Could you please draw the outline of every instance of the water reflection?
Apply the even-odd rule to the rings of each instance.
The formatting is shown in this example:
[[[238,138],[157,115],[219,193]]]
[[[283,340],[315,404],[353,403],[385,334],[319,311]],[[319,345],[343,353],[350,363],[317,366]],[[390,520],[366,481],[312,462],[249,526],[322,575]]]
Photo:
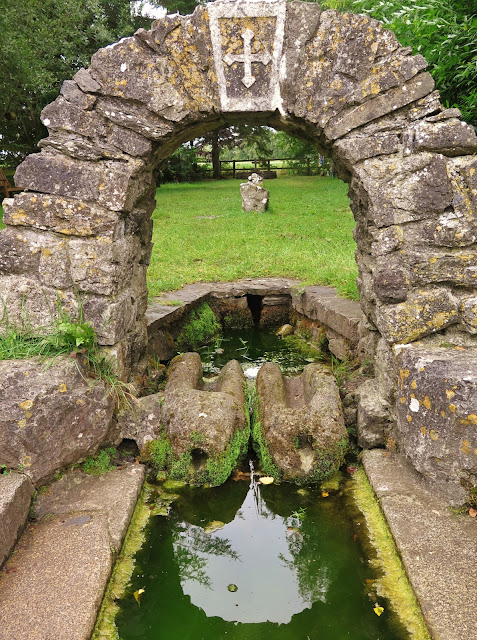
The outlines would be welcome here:
[[[322,565],[316,545],[312,543],[307,531],[306,520],[302,523],[296,518],[277,515],[270,510],[261,496],[260,487],[255,481],[252,473],[249,489],[243,503],[232,521],[219,530],[209,534],[200,527],[181,522],[172,538],[175,560],[178,566],[182,589],[194,605],[203,610],[208,617],[217,616],[227,621],[252,623],[265,622],[289,623],[293,615],[311,607],[318,600],[325,602],[329,583],[326,566]],[[231,584],[237,585],[238,591],[230,592],[227,587]]]

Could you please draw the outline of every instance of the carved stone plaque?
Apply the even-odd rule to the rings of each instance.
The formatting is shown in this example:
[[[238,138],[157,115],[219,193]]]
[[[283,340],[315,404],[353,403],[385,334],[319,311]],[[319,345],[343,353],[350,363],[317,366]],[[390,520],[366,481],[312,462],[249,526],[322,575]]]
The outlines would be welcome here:
[[[215,67],[218,83],[221,106],[224,111],[272,111],[281,107],[279,84],[279,69],[283,45],[286,4],[286,0],[225,0],[208,5],[210,28]]]

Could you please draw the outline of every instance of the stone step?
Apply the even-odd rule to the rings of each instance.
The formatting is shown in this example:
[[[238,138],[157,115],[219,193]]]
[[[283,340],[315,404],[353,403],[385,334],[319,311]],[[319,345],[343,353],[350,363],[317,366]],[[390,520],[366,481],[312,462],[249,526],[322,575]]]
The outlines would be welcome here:
[[[128,464],[101,476],[88,476],[78,469],[69,471],[40,495],[37,505],[38,520],[29,524],[0,576],[0,640],[89,640],[112,568],[115,557],[124,537],[145,477],[145,468],[141,465]]]
[[[401,557],[407,574],[416,595],[432,638],[436,640],[469,640],[477,637],[477,623],[475,615],[477,608],[477,567],[475,560],[477,549],[477,520],[465,515],[457,516],[452,513],[447,503],[425,485],[423,480],[404,458],[380,449],[363,452],[363,465],[383,511]]]

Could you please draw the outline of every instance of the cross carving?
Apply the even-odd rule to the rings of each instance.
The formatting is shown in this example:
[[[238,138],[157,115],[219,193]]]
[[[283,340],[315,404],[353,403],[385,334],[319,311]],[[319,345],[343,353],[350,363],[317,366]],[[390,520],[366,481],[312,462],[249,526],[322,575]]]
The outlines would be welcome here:
[[[224,62],[230,67],[234,62],[239,62],[244,64],[244,75],[241,81],[248,89],[256,82],[256,78],[252,74],[252,62],[258,62],[263,64],[266,66],[271,62],[272,56],[267,52],[255,54],[251,54],[251,42],[255,35],[248,27],[241,36],[244,42],[244,53],[236,55],[226,54],[223,58]]]

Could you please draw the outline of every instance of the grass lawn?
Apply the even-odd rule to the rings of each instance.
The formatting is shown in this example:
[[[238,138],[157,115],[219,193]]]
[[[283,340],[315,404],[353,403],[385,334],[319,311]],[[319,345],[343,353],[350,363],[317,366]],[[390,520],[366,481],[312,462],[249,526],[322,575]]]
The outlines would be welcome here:
[[[157,206],[153,214],[154,226],[154,247],[148,274],[148,284],[151,297],[196,281],[228,281],[247,277],[286,276],[298,279],[304,284],[318,284],[335,286],[342,296],[358,298],[356,284],[357,270],[354,254],[356,246],[352,237],[354,222],[346,193],[347,185],[337,179],[317,176],[282,176],[275,180],[264,181],[270,192],[270,207],[268,213],[258,214],[242,212],[238,180],[227,180],[162,185],[157,192]]]
[[[270,192],[270,210],[262,214],[244,213],[241,209],[240,180],[226,180],[162,185],[157,191],[157,206],[154,212],[153,252],[148,273],[148,285],[151,296],[179,288],[185,284],[200,281],[229,281],[246,277],[287,276],[297,279],[304,284],[318,284],[335,286],[342,296],[357,298],[358,294],[355,282],[357,271],[354,255],[356,246],[352,237],[354,222],[346,194],[347,186],[341,180],[326,177],[282,176],[275,180],[264,181]],[[3,212],[0,206],[0,228],[4,227],[2,222]]]
[[[6,225],[3,222],[3,209],[0,205],[0,230],[4,228],[5,228]]]

